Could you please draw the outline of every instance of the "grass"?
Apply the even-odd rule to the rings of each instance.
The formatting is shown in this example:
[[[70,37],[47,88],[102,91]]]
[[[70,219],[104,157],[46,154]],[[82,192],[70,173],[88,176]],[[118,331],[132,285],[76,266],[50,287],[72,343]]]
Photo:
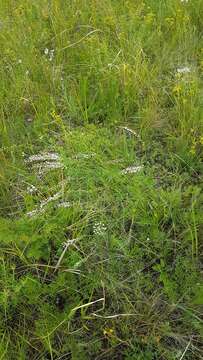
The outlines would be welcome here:
[[[0,122],[1,126],[0,216],[0,360],[58,360],[62,359],[85,360],[115,359],[138,360],[198,360],[203,358],[203,330],[202,323],[203,285],[201,275],[202,249],[202,163],[203,145],[202,94],[203,45],[201,36],[203,0],[178,1],[133,0],[73,1],[55,0],[51,1],[5,0],[0,3]]]

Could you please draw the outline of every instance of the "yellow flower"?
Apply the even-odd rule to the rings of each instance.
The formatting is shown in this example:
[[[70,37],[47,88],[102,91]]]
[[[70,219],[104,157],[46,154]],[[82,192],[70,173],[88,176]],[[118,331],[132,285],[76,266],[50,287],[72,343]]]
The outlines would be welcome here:
[[[178,96],[180,94],[182,89],[180,84],[176,84],[173,89],[173,93],[177,94]]]
[[[202,146],[203,144],[203,134],[201,137],[200,135],[199,141]]]
[[[109,328],[105,328],[104,330],[103,328],[103,333],[106,337],[107,336],[111,337],[113,335],[114,331],[113,329]]]
[[[190,154],[195,155],[196,153],[195,145],[192,145],[190,151],[189,150]]]
[[[51,113],[51,115],[55,121],[61,122],[60,121],[62,120],[60,115],[55,112],[55,111],[54,109]]]

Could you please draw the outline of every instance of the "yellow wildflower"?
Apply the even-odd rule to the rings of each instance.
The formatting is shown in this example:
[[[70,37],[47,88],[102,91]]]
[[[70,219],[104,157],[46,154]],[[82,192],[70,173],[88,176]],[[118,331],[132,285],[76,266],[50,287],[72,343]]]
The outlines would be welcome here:
[[[174,94],[179,95],[180,94],[182,89],[180,84],[176,84],[173,89],[173,93],[176,93]]]
[[[105,328],[104,330],[103,328],[103,333],[105,336],[109,336],[110,337],[113,335],[114,331],[112,328]]]
[[[196,148],[195,144],[192,144],[192,145],[189,152],[190,154],[195,155],[196,153]]]
[[[201,137],[200,135],[199,141],[202,146],[203,144],[203,134]]]

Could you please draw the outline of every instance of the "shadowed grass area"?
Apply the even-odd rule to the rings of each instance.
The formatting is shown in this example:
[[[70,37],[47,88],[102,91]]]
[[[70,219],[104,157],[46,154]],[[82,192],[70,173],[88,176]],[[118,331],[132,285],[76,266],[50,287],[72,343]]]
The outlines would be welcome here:
[[[114,359],[141,360],[202,360],[202,321],[203,287],[201,275],[202,249],[202,155],[203,141],[201,104],[202,92],[203,45],[201,37],[203,0],[139,1],[95,1],[77,0],[73,1],[3,0],[0,5],[0,123],[1,127],[0,176],[0,359],[57,360],[61,359],[86,360]]]

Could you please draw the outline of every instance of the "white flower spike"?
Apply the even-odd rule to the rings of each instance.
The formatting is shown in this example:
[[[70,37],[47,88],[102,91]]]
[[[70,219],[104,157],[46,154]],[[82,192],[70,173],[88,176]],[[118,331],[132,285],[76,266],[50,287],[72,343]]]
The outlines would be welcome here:
[[[143,168],[142,164],[141,166],[132,166],[128,167],[120,172],[123,174],[134,173],[136,173],[140,172]]]

